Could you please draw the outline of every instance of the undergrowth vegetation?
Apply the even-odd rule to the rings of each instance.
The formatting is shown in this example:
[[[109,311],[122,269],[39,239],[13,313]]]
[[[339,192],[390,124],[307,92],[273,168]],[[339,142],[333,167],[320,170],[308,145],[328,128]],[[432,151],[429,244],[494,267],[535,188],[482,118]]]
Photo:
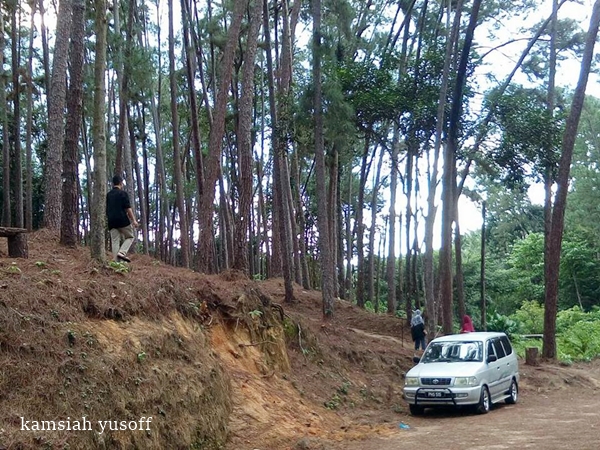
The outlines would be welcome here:
[[[560,361],[567,363],[578,361],[589,361],[600,356],[600,307],[594,306],[589,312],[583,311],[579,306],[575,306],[558,312],[556,324],[558,357]],[[493,313],[488,318],[488,331],[503,331],[510,335],[514,345],[520,356],[524,356],[526,347],[542,347],[542,340],[538,338],[522,337],[529,335],[539,335],[543,334],[544,312],[544,306],[536,301],[526,301],[517,311],[509,316]]]

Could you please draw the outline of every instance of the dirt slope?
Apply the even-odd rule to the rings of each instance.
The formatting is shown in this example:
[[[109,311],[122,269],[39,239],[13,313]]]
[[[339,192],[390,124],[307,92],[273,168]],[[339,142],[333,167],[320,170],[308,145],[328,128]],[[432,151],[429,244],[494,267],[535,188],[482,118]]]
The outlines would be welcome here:
[[[253,282],[234,272],[212,277],[166,266],[149,257],[136,255],[129,274],[95,266],[90,260],[87,248],[65,249],[58,245],[56,236],[41,231],[30,236],[30,259],[8,260],[5,247],[0,247],[0,449],[55,448],[128,448],[264,449],[370,449],[403,448],[399,442],[434,442],[443,427],[451,427],[456,444],[472,429],[487,433],[487,417],[454,415],[425,417],[413,420],[401,398],[403,374],[412,364],[412,341],[401,320],[385,315],[372,315],[342,300],[336,301],[334,321],[323,323],[319,293],[296,286],[296,303],[283,305],[283,281]],[[600,364],[574,367],[547,365],[538,368],[522,367],[522,404],[492,412],[507,427],[523,426],[518,416],[527,413],[542,435],[545,413],[558,422],[562,410],[551,405],[569,404],[566,411],[575,414],[578,404],[592,412],[598,405],[583,401],[597,397]],[[94,420],[155,418],[149,432],[117,431],[100,436],[94,432],[23,432],[20,419],[53,420],[85,416]],[[572,442],[582,435],[581,423],[571,422]],[[400,421],[411,424],[410,434],[398,429]],[[473,448],[506,448],[510,447],[479,447],[487,441],[471,440]],[[526,435],[522,443],[536,442]]]

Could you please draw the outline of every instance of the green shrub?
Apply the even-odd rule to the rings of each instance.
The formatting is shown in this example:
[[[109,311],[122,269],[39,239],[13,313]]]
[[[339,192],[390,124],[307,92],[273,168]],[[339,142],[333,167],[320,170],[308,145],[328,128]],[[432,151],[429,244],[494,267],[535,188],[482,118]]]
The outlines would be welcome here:
[[[487,316],[487,330],[490,331],[504,332],[511,337],[519,332],[519,324],[507,316],[496,313],[494,313]]]
[[[533,301],[525,301],[517,311],[509,317],[517,322],[520,332],[524,334],[539,334],[543,333],[544,323],[544,306],[535,300]]]
[[[600,321],[581,321],[574,324],[567,330],[559,335],[557,339],[559,354],[559,359],[571,361],[576,360],[584,360],[588,361],[600,356]]]

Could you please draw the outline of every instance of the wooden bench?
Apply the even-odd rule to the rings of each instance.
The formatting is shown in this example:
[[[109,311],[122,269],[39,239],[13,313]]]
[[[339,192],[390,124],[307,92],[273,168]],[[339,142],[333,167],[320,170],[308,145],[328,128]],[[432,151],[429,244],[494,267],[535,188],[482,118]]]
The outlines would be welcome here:
[[[28,258],[27,230],[23,228],[0,227],[0,237],[6,237],[8,240],[8,253],[10,258]]]

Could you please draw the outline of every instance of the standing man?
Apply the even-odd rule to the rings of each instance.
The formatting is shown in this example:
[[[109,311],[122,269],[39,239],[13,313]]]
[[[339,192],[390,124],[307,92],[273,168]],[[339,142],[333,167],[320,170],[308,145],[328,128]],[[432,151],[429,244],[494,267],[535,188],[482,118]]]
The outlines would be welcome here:
[[[123,189],[123,179],[120,175],[115,175],[112,180],[113,184],[113,189],[107,193],[106,202],[106,211],[111,239],[113,257],[115,261],[123,260],[121,261],[131,262],[127,255],[134,238],[134,229],[138,224],[132,210],[130,202],[129,195]],[[121,244],[121,238],[123,238],[123,243]]]

